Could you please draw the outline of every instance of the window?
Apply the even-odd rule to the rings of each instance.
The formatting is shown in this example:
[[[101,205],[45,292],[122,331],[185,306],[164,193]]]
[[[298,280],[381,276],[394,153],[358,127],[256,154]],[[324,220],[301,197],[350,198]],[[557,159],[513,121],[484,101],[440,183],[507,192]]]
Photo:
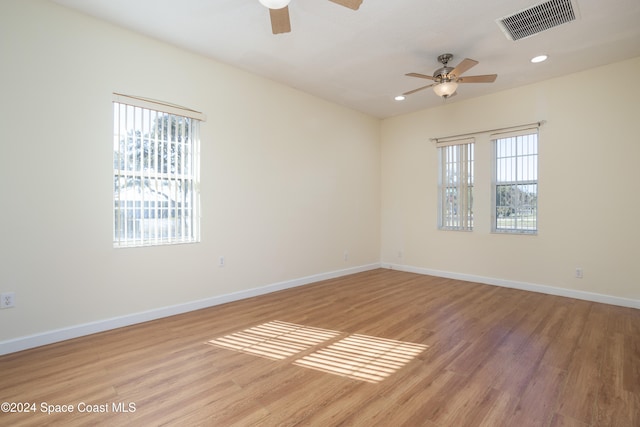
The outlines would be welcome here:
[[[444,230],[462,230],[467,231],[473,229],[473,196],[474,174],[474,139],[469,139],[462,141],[455,141],[444,143],[438,143],[439,170],[438,191],[439,196],[438,217],[438,228]]]
[[[499,232],[536,234],[537,230],[538,172],[538,134],[536,129],[510,134],[494,135],[493,144],[494,153],[493,212],[493,231]]]
[[[205,118],[202,114],[176,106],[143,99],[114,94],[113,182],[114,186],[113,201],[114,247],[129,247],[198,242],[200,238],[199,231],[199,122]]]

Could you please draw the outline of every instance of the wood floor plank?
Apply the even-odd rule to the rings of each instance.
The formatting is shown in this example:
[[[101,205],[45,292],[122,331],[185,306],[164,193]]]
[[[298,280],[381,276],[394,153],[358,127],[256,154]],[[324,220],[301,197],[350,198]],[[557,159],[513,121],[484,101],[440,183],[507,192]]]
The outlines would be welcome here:
[[[640,310],[449,279],[379,269],[294,288],[0,357],[0,401],[72,405],[74,413],[27,413],[0,413],[1,426],[79,425],[258,426],[405,426],[448,427],[452,426],[637,427],[640,423]],[[301,332],[291,333],[293,326],[334,331],[329,339],[317,341]],[[255,347],[239,350],[220,344],[235,337],[242,342],[250,337]],[[110,410],[99,413],[78,410],[83,405],[104,405]],[[277,351],[281,358],[257,354],[262,346]],[[131,402],[134,411],[122,412]]]
[[[479,421],[478,426],[487,427],[512,427],[513,425],[511,417],[517,410],[520,396],[505,392],[499,392],[494,401],[490,405],[484,417],[476,420]]]
[[[626,352],[627,335],[618,332],[614,332],[606,338],[606,342],[600,380],[597,401],[596,418],[593,425],[617,427],[629,427],[637,425],[640,418],[640,394],[632,393],[625,389],[625,364],[624,360],[630,357]],[[636,359],[635,363],[640,364],[640,359]]]
[[[607,306],[592,304],[584,326],[583,331],[578,340],[577,345],[572,357],[572,362],[568,369],[567,385],[562,392],[560,398],[561,402],[557,410],[561,414],[588,424],[594,423],[597,396],[600,385],[600,378],[606,340],[606,329],[600,326],[607,324],[608,311]]]
[[[551,421],[550,427],[589,427],[589,425],[582,422],[566,416],[559,414],[555,414]]]
[[[529,384],[520,398],[517,408],[510,418],[513,425],[524,426],[545,426],[549,423],[555,411],[559,396],[566,385],[567,372],[563,370],[549,365],[540,364]]]

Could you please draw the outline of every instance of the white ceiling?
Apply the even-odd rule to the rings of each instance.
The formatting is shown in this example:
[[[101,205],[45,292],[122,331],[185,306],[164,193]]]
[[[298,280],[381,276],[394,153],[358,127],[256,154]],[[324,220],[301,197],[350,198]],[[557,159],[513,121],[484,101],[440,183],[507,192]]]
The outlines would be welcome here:
[[[450,103],[547,79],[630,58],[640,56],[640,0],[576,0],[579,19],[519,41],[508,41],[495,20],[543,2],[539,0],[364,0],[359,10],[354,11],[326,0],[292,0],[289,5],[292,33],[272,35],[268,10],[256,0],[52,0],[57,3],[263,76],[325,99],[380,118],[389,117],[439,105],[444,101],[429,89],[415,93],[402,102],[394,101],[395,95],[426,85],[429,81],[405,76],[409,71],[431,75],[439,65],[436,58],[441,53],[453,53],[452,66],[467,57],[481,62],[464,75],[499,74],[496,83],[466,84],[459,87],[457,96],[445,102]],[[529,63],[532,57],[542,53],[549,55],[549,60],[540,64]],[[628,76],[620,69],[622,79],[638,77]]]

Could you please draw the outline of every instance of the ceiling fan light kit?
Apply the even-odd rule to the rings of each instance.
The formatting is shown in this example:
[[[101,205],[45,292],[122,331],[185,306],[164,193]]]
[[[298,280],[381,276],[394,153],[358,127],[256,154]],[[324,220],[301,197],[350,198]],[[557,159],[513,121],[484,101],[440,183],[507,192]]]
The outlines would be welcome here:
[[[451,96],[455,93],[458,86],[458,83],[451,81],[446,81],[441,83],[434,86],[433,87],[434,92],[440,97],[447,98]]]
[[[269,9],[272,31],[273,34],[291,33],[291,25],[288,6],[291,0],[258,0],[261,4]],[[358,10],[363,1],[364,0],[329,0],[332,2],[350,9],[354,10]]]
[[[260,3],[264,6],[270,9],[281,9],[287,6],[290,2],[290,0],[259,0]]]

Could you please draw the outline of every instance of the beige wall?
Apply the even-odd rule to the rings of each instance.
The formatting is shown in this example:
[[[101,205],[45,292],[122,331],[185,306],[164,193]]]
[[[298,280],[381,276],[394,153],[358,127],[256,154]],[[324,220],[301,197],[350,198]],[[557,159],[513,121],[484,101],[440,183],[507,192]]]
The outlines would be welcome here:
[[[640,82],[636,79],[623,79],[623,89],[615,89],[607,82],[622,69],[627,76],[640,75],[640,57],[628,61],[528,86],[382,121],[382,262],[394,267],[427,272],[454,273],[488,281],[540,285],[630,299],[633,305],[640,307],[640,270],[636,269],[640,256],[640,228],[637,223],[640,216],[639,170],[640,148],[638,125],[640,118]],[[539,151],[539,232],[537,236],[500,235],[490,233],[491,195],[490,142],[487,134],[479,134],[476,141],[475,164],[476,177],[474,198],[475,228],[473,232],[437,231],[437,150],[429,138],[534,122],[539,120],[548,121],[540,130]],[[584,269],[584,279],[575,278],[575,267]]]
[[[380,121],[228,66],[103,23],[45,1],[2,1],[0,5],[0,103],[2,207],[0,211],[0,292],[16,291],[16,308],[0,310],[0,341],[191,302],[290,280],[379,263]],[[208,120],[201,127],[202,148],[202,243],[190,245],[117,250],[112,247],[112,95],[113,91],[174,102],[206,113]],[[219,256],[226,258],[226,267],[218,267]]]

